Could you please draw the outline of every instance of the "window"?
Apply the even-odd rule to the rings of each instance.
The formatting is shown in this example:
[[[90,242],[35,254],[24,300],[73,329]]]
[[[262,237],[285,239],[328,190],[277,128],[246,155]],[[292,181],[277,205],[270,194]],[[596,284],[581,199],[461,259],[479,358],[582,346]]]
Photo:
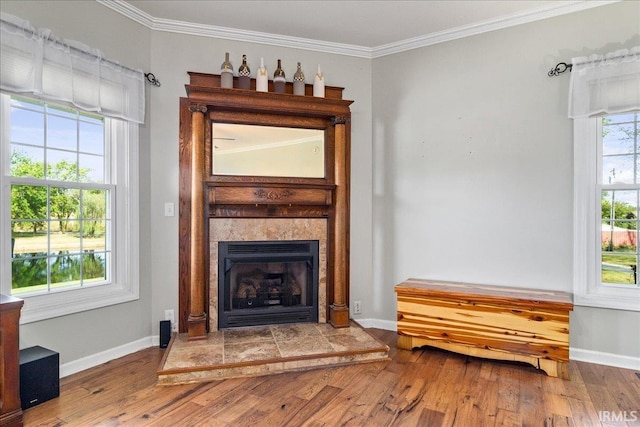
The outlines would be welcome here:
[[[67,107],[21,97],[2,95],[2,111],[0,118],[2,129],[2,186],[1,190],[3,236],[11,237],[2,241],[2,293],[24,298],[23,323],[136,299],[138,295],[137,238],[137,180],[133,172],[137,161],[137,127],[121,120],[113,119]]]
[[[640,289],[637,269],[640,253],[638,248],[640,173],[640,113],[627,113],[594,118],[581,118],[574,121],[575,185],[574,210],[575,219],[574,242],[574,284],[576,304],[633,310],[640,310]]]
[[[638,192],[640,185],[638,134],[638,114],[628,114],[607,116],[597,120],[599,185],[597,185],[601,201],[601,220],[600,271],[601,283],[611,286],[639,286],[636,272],[638,263]]]

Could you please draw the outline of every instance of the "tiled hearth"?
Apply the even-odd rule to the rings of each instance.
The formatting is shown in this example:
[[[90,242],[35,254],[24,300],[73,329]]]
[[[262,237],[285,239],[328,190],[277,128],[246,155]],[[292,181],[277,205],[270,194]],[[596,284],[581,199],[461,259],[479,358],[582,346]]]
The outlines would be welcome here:
[[[174,335],[158,370],[158,384],[165,385],[200,382],[238,377],[255,376],[349,364],[388,360],[388,346],[378,341],[353,321],[349,328],[335,328],[325,323],[311,323],[250,327],[221,330],[208,333],[206,340],[188,341],[187,334]]]

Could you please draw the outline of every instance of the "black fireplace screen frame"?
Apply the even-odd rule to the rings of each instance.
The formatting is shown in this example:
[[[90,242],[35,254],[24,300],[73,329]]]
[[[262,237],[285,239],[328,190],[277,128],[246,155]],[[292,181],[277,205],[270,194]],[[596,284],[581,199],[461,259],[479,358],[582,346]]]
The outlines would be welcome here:
[[[309,323],[318,322],[319,266],[319,240],[279,240],[275,241],[218,241],[218,329],[224,329],[237,327],[292,323]],[[268,305],[252,306],[253,299],[248,298],[243,301],[235,301],[232,292],[231,269],[239,264],[280,263],[299,263],[304,262],[307,266],[306,273],[305,288],[300,294],[302,301],[275,303],[278,305]]]

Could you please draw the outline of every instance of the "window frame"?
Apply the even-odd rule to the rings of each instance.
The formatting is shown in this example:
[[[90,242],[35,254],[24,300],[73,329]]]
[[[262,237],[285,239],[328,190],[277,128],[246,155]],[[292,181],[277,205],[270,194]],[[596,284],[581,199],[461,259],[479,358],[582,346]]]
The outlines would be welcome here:
[[[54,292],[15,295],[25,301],[21,317],[21,324],[33,322],[135,300],[139,299],[139,232],[138,125],[127,121],[105,117],[105,135],[110,146],[111,163],[108,167],[112,178],[113,191],[112,198],[112,263],[110,283],[101,285],[69,289],[61,289]],[[10,118],[10,93],[0,93],[0,120],[2,131],[0,138],[0,207],[0,227],[8,232],[2,235],[10,235],[11,208],[10,144],[10,127],[4,125]],[[4,238],[0,243],[0,293],[11,295],[11,239]]]
[[[573,277],[574,301],[575,305],[635,311],[640,311],[640,287],[627,287],[602,284],[600,279],[601,253],[601,213],[599,175],[600,138],[601,127],[598,122],[601,118],[574,118],[574,188],[573,209],[574,225],[573,248]]]

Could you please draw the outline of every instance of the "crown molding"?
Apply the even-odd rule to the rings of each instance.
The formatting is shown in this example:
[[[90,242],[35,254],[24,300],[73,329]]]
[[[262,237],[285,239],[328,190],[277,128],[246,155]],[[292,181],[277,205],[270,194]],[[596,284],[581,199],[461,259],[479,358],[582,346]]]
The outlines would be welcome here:
[[[471,25],[459,27],[444,31],[437,32],[376,47],[372,49],[372,58],[377,58],[423,47],[502,29],[585,10],[623,1],[618,0],[590,1],[582,0],[578,1],[566,1],[559,4],[549,5],[522,13],[510,15],[502,18],[490,20]]]
[[[151,29],[152,29],[155,18],[139,9],[134,7],[122,0],[96,0],[96,2],[111,9],[136,22]]]
[[[510,27],[537,21],[619,2],[624,0],[605,0],[601,1],[591,0],[565,1],[525,12],[483,22],[417,37],[375,47],[368,47],[301,38],[201,24],[158,18],[154,17],[127,3],[123,0],[95,0],[100,4],[113,10],[152,30],[262,44],[356,57],[372,59],[386,56],[436,44]]]
[[[365,58],[371,58],[372,49],[368,47],[301,38],[223,27],[172,20],[154,17],[121,0],[95,0],[100,4],[109,8],[153,30],[183,34],[262,44],[290,48],[300,49]]]

